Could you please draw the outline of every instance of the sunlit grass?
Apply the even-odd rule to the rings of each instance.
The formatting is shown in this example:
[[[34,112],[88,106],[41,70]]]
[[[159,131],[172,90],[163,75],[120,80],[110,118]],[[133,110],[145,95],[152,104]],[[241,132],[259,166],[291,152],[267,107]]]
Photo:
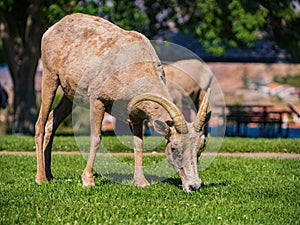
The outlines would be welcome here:
[[[233,138],[225,137],[220,148],[220,152],[273,152],[296,153],[300,153],[300,139],[278,139],[256,138],[258,139],[250,138]],[[35,151],[34,137],[28,136],[6,135],[0,135],[0,151]],[[89,137],[80,136],[75,138],[72,136],[55,136],[53,146],[53,151],[66,151],[66,152],[83,150],[84,149],[88,150],[89,141]],[[102,151],[115,152],[133,152],[132,147],[132,136],[104,136],[102,142]],[[160,152],[164,151],[165,142],[163,138],[155,136],[153,137],[145,137],[144,150],[150,152],[155,151]],[[207,141],[214,141],[214,137]]]
[[[129,185],[115,183],[108,179],[97,175],[95,179],[96,187],[90,188],[83,188],[80,177],[85,164],[81,155],[53,155],[53,172],[55,177],[54,181],[40,185],[35,184],[34,179],[36,168],[36,158],[32,156],[23,156],[1,155],[0,160],[1,175],[0,184],[0,224],[299,224],[300,214],[299,210],[300,204],[299,196],[300,182],[300,160],[294,159],[285,160],[279,159],[261,159],[217,157],[208,169],[200,173],[203,184],[200,190],[191,194],[185,194],[181,189],[179,179],[176,174],[164,182],[155,183],[151,187],[142,189]],[[146,157],[146,161],[152,161],[151,157]],[[131,161],[127,156],[123,161]],[[128,178],[132,180],[132,174],[128,174]]]

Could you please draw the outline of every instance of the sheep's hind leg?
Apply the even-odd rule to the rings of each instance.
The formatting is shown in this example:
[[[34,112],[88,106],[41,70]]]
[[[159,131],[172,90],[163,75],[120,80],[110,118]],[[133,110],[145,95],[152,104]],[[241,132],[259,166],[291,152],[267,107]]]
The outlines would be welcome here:
[[[43,148],[44,152],[45,164],[45,169],[47,181],[53,179],[53,176],[51,172],[51,153],[53,140],[55,132],[59,125],[72,111],[72,103],[64,94],[63,96],[56,108],[50,112],[46,125],[44,139]]]
[[[59,83],[58,76],[57,78],[56,74],[51,73],[45,66],[43,73],[42,89],[41,104],[40,112],[35,127],[35,138],[37,158],[37,168],[36,179],[35,179],[37,183],[41,183],[47,181],[45,170],[45,164],[43,150],[43,146],[45,130],[45,126],[50,112],[52,103],[54,99],[56,91],[58,87]]]
[[[134,172],[134,184],[139,187],[146,187],[150,186],[150,184],[144,175],[142,163],[142,148],[143,128],[143,124],[142,122],[140,123],[133,123],[132,126],[134,135],[133,139],[134,149],[135,165]]]
[[[101,127],[104,115],[105,109],[104,104],[100,101],[94,100],[90,100],[90,126],[91,131],[90,142],[90,151],[86,166],[84,171],[82,175],[82,179],[83,185],[88,187],[91,186],[95,186],[92,169],[93,169],[93,166],[96,155],[96,152],[100,144],[101,138]]]

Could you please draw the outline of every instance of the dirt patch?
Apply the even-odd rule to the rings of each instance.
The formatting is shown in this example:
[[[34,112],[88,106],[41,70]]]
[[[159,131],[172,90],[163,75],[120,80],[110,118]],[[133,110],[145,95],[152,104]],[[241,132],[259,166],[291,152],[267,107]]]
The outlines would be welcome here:
[[[274,153],[270,152],[262,153],[216,153],[206,152],[201,155],[204,157],[209,156],[213,156],[234,157],[238,157],[259,158],[272,158],[291,159],[300,159],[300,154],[292,153]],[[4,151],[0,151],[0,155],[23,155],[34,156],[37,154],[34,152],[20,152]],[[97,155],[110,156],[134,156],[134,153],[97,153]],[[56,155],[79,155],[82,153],[80,152],[54,152],[51,154]],[[147,152],[142,155],[149,156],[160,155],[164,155],[164,153],[151,152],[151,153]]]

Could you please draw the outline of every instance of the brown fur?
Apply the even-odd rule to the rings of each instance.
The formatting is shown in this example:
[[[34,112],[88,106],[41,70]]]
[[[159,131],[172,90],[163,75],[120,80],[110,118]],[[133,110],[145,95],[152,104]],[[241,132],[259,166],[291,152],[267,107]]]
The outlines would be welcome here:
[[[212,79],[212,74],[209,70],[204,63],[196,59],[189,59],[187,60],[182,60],[166,65],[164,65],[164,69],[167,82],[167,86],[172,97],[177,106],[181,109],[187,102],[186,98],[190,98],[196,109],[198,110],[204,95],[207,90],[210,86]]]

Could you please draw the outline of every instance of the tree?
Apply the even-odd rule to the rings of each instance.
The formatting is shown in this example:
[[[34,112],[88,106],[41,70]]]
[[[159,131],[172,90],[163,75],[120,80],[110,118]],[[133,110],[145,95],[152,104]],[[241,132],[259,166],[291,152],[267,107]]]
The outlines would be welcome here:
[[[269,0],[267,1],[262,1],[260,7],[264,7],[268,12],[265,22],[264,27],[267,32],[265,35],[268,39],[273,40],[282,48],[286,50],[290,53],[293,62],[300,62],[300,29],[297,28],[300,27],[300,4],[298,0],[292,0],[278,1],[280,0],[274,1]]]
[[[128,30],[134,29],[142,32],[146,31],[148,18],[146,14],[141,11],[141,9],[134,1],[106,0],[101,1],[87,0],[21,0],[7,0],[0,3],[0,9],[1,31],[0,35],[2,42],[2,48],[7,65],[8,64],[14,87],[14,99],[13,103],[14,115],[14,123],[13,131],[17,133],[34,134],[34,126],[37,115],[37,108],[34,84],[34,79],[39,58],[40,58],[40,47],[41,37],[48,27],[56,22],[66,15],[75,12],[81,12],[89,14],[102,16],[110,20],[116,24]]]
[[[2,46],[14,85],[14,119],[16,132],[33,133],[34,130],[32,121],[34,121],[37,115],[34,88],[34,78],[38,61],[40,55],[39,51],[41,35],[45,30],[47,26],[47,23],[42,13],[41,6],[38,2],[36,4],[32,4],[28,1],[18,1],[18,3],[11,1],[1,2],[1,32]]]
[[[167,1],[159,0],[138,0],[132,1],[110,0],[5,0],[0,2],[0,35],[2,42],[2,49],[11,74],[14,85],[14,132],[32,134],[34,130],[34,125],[37,114],[36,100],[34,89],[34,78],[38,61],[40,56],[40,42],[42,35],[49,26],[57,21],[67,14],[74,12],[83,12],[95,15],[99,15],[128,30],[137,30],[152,39],[160,30],[169,29],[170,22],[174,23],[179,30],[194,34],[208,51],[220,55],[224,53],[227,48],[251,46],[261,36],[275,41],[279,47],[287,50],[291,55],[294,62],[300,62],[300,28],[300,13],[298,0],[224,0],[171,0]],[[292,7],[298,4],[298,8]]]
[[[177,27],[182,31],[194,34],[199,40],[207,51],[220,55],[224,53],[228,48],[243,47],[248,47],[254,44],[258,39],[263,37],[275,42],[280,48],[287,50],[290,54],[293,62],[300,62],[300,29],[296,29],[300,26],[300,6],[298,0],[259,0],[255,1],[249,0],[181,0],[173,0],[170,7],[174,11],[169,13],[172,18],[176,23]]]
[[[34,134],[34,126],[37,115],[37,109],[34,85],[34,79],[39,58],[40,58],[40,44],[42,35],[51,24],[55,18],[62,16],[72,11],[83,11],[85,9],[91,13],[95,12],[96,7],[87,7],[83,4],[78,6],[78,1],[47,1],[37,0],[33,1],[27,0],[20,1],[16,0],[8,0],[0,3],[1,34],[2,47],[6,61],[8,65],[14,86],[14,98],[13,102],[14,116],[14,132],[19,133],[30,134]],[[88,2],[82,2],[89,6]]]
[[[108,20],[126,30],[134,30],[145,34],[148,33],[149,24],[150,20],[148,15],[142,10],[142,6],[137,4],[136,1],[111,0],[102,0],[98,2],[99,11],[98,15]]]

